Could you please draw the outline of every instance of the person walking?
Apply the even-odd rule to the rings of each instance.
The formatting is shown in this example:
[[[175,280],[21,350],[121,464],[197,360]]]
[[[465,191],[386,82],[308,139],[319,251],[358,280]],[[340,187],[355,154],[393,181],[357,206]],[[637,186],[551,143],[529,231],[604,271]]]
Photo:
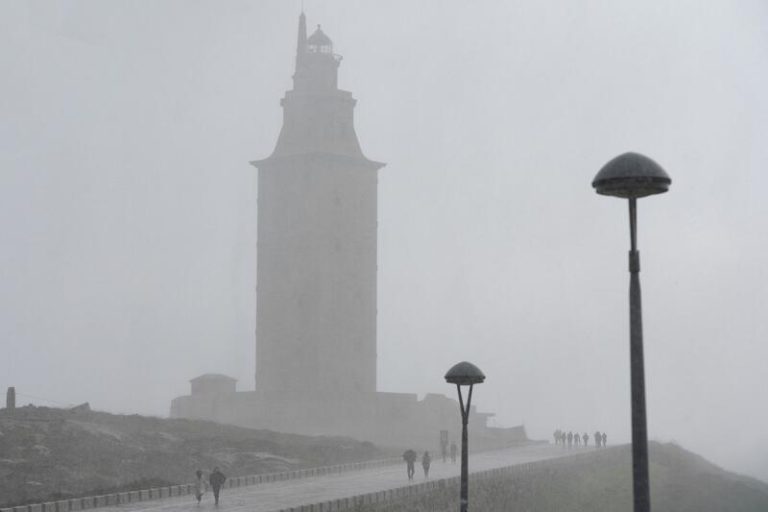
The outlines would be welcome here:
[[[457,453],[457,446],[455,442],[452,442],[450,447],[451,461],[452,463],[456,463]]]
[[[572,446],[573,438],[573,434],[570,430],[567,435],[567,438],[568,448],[571,448]]]
[[[226,480],[226,476],[220,471],[218,467],[215,467],[209,478],[209,481],[214,495],[215,501],[215,505],[218,507],[219,501],[220,490]]]
[[[602,439],[601,434],[598,430],[594,433],[594,437],[596,448],[600,448]]]
[[[431,463],[431,457],[428,451],[425,451],[422,457],[422,464],[424,472],[425,478],[429,478],[429,471]]]
[[[577,431],[577,433],[574,434],[574,445],[577,447],[579,447],[581,442],[581,440],[580,436]]]
[[[583,442],[583,444],[585,448],[588,446],[589,436],[585,431],[582,436]]]
[[[407,471],[408,481],[412,480],[415,472],[415,463],[417,456],[416,451],[409,449],[404,452],[403,457],[407,465]]]
[[[207,489],[207,485],[203,478],[203,472],[199,468],[196,472],[196,479],[194,483],[194,493],[197,500],[198,505],[200,504],[202,496],[203,496]]]
[[[602,440],[602,445],[603,447],[607,446],[607,435],[604,431],[601,436]]]

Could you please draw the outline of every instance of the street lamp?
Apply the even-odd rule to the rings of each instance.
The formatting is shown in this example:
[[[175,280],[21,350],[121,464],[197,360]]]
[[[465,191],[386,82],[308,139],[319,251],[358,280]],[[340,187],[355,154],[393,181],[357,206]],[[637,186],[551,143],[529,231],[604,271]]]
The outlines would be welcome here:
[[[625,153],[608,162],[596,175],[592,184],[598,194],[627,198],[629,202],[630,236],[631,248],[629,254],[630,288],[630,347],[633,480],[634,512],[650,512],[650,503],[644,373],[641,295],[639,277],[640,263],[636,240],[636,199],[668,191],[671,180],[665,171],[655,162],[649,158],[636,153]]]
[[[468,437],[467,428],[473,389],[474,384],[482,383],[485,379],[485,375],[474,365],[468,362],[464,361],[453,366],[445,375],[445,380],[450,384],[456,384],[458,392],[462,421],[462,443],[461,468],[460,512],[467,512],[468,508]],[[461,390],[461,386],[469,386],[469,391],[465,408]]]

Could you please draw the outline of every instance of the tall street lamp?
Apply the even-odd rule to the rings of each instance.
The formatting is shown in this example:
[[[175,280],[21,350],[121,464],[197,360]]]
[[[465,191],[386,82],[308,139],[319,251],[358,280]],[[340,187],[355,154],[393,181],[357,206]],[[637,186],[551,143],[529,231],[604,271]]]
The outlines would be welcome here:
[[[467,428],[473,389],[474,384],[482,383],[485,379],[485,375],[474,365],[465,361],[455,365],[446,373],[445,378],[449,384],[456,384],[458,392],[462,421],[462,443],[461,468],[460,512],[467,512],[468,508],[468,437]],[[469,390],[466,405],[464,405],[461,388],[463,386],[469,386]]]
[[[666,192],[672,180],[659,165],[648,157],[635,153],[625,153],[608,162],[596,175],[592,184],[598,194],[627,198],[629,203],[630,236],[631,248],[629,254],[630,288],[630,345],[633,481],[634,512],[650,512],[650,499],[648,465],[647,429],[645,397],[641,296],[639,277],[640,263],[636,240],[636,199]]]

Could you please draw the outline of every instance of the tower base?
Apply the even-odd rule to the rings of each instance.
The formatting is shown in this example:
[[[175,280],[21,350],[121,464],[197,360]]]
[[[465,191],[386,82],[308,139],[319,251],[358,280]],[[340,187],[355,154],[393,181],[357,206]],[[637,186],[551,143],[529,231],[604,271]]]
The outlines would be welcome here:
[[[273,397],[256,391],[237,392],[200,393],[174,398],[171,406],[170,417],[205,420],[251,428],[314,436],[344,436],[388,447],[412,447],[439,452],[441,431],[447,431],[449,442],[459,442],[461,425],[458,402],[443,395],[429,394],[419,401],[416,394],[376,392],[346,396],[338,400],[293,396]],[[471,445],[476,449],[500,448],[529,442],[524,427],[498,428],[487,426],[487,419],[494,415],[473,410],[470,415]]]

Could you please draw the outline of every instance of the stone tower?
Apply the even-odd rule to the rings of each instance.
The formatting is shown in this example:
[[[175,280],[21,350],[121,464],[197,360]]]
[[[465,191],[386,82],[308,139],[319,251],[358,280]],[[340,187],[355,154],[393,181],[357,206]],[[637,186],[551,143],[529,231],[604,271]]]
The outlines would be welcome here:
[[[341,57],[333,53],[332,40],[319,28],[308,38],[304,13],[299,18],[298,43],[293,87],[282,100],[283,124],[275,149],[268,158],[251,163],[258,168],[257,320],[256,328],[256,390],[268,397],[289,399],[293,398],[342,399],[376,390],[377,172],[384,164],[367,159],[362,152],[354,129],[353,112],[356,101],[349,92],[337,89],[337,74]]]
[[[191,380],[191,394],[174,398],[171,405],[171,417],[207,420],[253,428],[309,435],[341,435],[389,446],[432,446],[446,428],[457,439],[456,400],[430,393],[420,400],[417,394],[377,391],[376,319],[377,311],[377,172],[384,164],[367,159],[362,153],[353,125],[354,100],[349,92],[338,90],[337,73],[341,58],[333,53],[332,41],[319,28],[308,38],[304,14],[300,18],[293,88],[282,98],[283,125],[271,156],[253,163],[258,169],[256,388],[252,391],[237,391],[235,379],[220,374],[205,374]],[[489,448],[526,441],[524,428],[496,429],[487,427],[486,419],[493,414],[471,412],[473,446]]]

